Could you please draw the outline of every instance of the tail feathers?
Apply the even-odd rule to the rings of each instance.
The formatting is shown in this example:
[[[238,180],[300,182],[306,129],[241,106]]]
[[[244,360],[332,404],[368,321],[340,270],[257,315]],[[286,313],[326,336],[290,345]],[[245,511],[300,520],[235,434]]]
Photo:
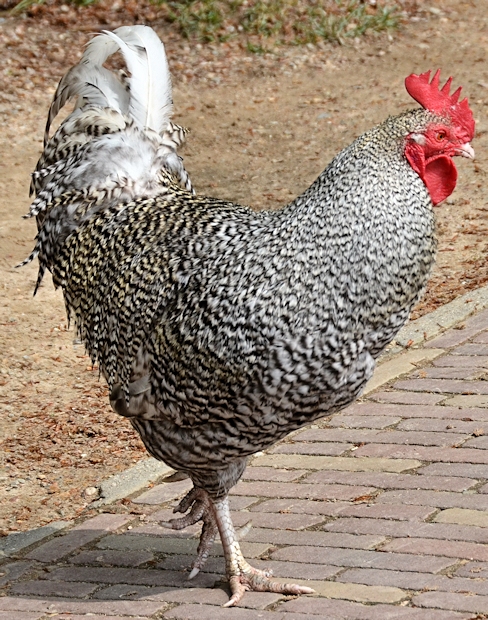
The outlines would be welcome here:
[[[82,60],[79,64],[73,67],[62,79],[59,84],[49,111],[44,136],[44,147],[49,142],[49,131],[53,121],[65,104],[73,97],[78,97],[77,104],[78,109],[88,104],[102,108],[110,108],[123,115],[127,114],[129,110],[129,92],[125,85],[117,78],[115,74],[103,67],[92,63],[88,60]]]
[[[49,130],[53,121],[63,106],[73,97],[78,97],[77,108],[87,104],[103,107],[110,107],[122,114],[128,114],[142,129],[147,128],[160,133],[166,130],[172,111],[172,89],[169,69],[164,46],[154,31],[150,27],[137,25],[117,28],[114,32],[105,31],[92,39],[88,44],[79,64],[74,67],[62,78],[49,111],[44,138],[44,146],[49,141]],[[123,83],[116,75],[103,66],[104,62],[120,49],[131,75],[127,83]]]
[[[151,129],[159,134],[166,130],[172,111],[172,91],[170,74],[163,43],[151,28],[143,26],[120,27],[113,32],[104,31],[104,35],[110,38],[119,46],[131,75],[130,82],[130,92],[129,115],[143,128]]]
[[[132,200],[149,198],[183,188],[193,193],[191,182],[176,149],[184,143],[187,130],[169,122],[172,108],[170,75],[163,45],[154,31],[146,26],[131,26],[98,35],[89,43],[80,62],[63,77],[56,91],[47,119],[44,151],[32,176],[30,192],[35,194],[28,217],[36,216],[39,232],[36,247],[26,262],[38,256],[41,267],[39,283],[45,267],[49,268],[59,246],[55,240],[64,238],[74,230],[91,214]],[[103,66],[108,57],[120,49],[131,75],[127,79],[121,78]],[[76,108],[63,122],[50,139],[49,132],[54,119],[65,104],[76,97]]]
[[[78,157],[84,147],[96,138],[105,135],[124,131],[130,121],[116,110],[109,108],[101,108],[89,105],[74,111],[64,122],[53,137],[48,141],[32,175],[30,190],[31,196],[34,192],[39,197],[40,192],[48,191],[57,184],[62,188],[57,194],[63,193],[65,186],[65,171],[69,171],[71,166],[79,161]],[[34,204],[32,204],[29,216],[37,215],[41,209],[33,210]]]

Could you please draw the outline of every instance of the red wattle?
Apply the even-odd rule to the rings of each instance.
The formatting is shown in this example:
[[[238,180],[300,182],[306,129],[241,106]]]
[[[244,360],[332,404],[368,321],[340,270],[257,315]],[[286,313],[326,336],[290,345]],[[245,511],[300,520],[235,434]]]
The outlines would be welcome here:
[[[423,179],[426,185],[434,205],[435,206],[447,198],[455,189],[457,178],[457,169],[451,157],[442,155],[427,162]]]
[[[426,186],[434,206],[446,199],[454,190],[457,179],[457,170],[451,157],[446,155],[440,155],[433,157],[426,161],[424,151],[421,145],[411,141],[406,147],[405,152],[406,157],[412,167],[419,175]]]

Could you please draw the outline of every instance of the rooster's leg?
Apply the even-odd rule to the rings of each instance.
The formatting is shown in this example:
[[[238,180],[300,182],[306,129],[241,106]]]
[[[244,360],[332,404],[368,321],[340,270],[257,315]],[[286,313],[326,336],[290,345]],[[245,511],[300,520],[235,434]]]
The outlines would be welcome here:
[[[188,514],[180,518],[171,520],[167,522],[162,522],[162,525],[177,530],[183,529],[200,521],[203,521],[203,525],[199,545],[197,551],[197,557],[193,563],[189,578],[193,579],[204,565],[209,555],[211,547],[218,532],[218,529],[211,501],[207,493],[202,489],[192,488],[190,492],[183,498],[173,512],[185,513],[189,510]]]
[[[255,569],[249,565],[242,555],[231,519],[228,498],[213,501],[213,508],[223,547],[226,566],[226,572],[229,579],[231,591],[231,598],[223,607],[229,607],[235,605],[240,601],[246,590],[271,592],[296,595],[314,593],[313,589],[295,584],[283,584],[269,578],[271,573]]]

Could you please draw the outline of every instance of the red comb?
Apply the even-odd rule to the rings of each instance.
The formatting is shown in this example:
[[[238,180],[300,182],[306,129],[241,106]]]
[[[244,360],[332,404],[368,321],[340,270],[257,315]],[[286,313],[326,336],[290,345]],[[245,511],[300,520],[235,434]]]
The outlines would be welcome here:
[[[408,93],[421,105],[428,110],[450,117],[454,125],[461,129],[466,138],[467,143],[474,137],[475,125],[473,115],[466,98],[459,102],[459,98],[461,93],[462,88],[460,87],[450,96],[450,89],[452,81],[452,77],[449,78],[443,87],[439,89],[440,77],[440,70],[437,70],[431,82],[430,80],[431,70],[419,75],[412,74],[405,79],[405,85]]]

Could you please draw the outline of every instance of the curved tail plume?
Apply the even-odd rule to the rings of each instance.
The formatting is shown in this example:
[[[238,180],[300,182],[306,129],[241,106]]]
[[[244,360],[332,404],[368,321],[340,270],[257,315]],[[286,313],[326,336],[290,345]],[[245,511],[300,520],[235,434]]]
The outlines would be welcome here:
[[[176,150],[184,143],[186,130],[170,122],[173,104],[171,81],[164,46],[154,31],[145,25],[121,27],[112,32],[104,31],[89,42],[79,63],[69,70],[60,82],[49,110],[45,131],[43,153],[32,176],[31,191],[35,196],[27,217],[36,217],[39,231],[35,248],[24,264],[39,255],[40,267],[38,286],[46,268],[50,268],[65,238],[75,230],[90,212],[111,208],[143,197],[147,199],[164,194],[172,187],[193,192],[191,181]],[[129,75],[119,74],[104,67],[105,61],[118,50],[122,53]],[[50,131],[53,121],[66,103],[76,98],[75,108],[65,119],[51,138]]]
[[[63,106],[73,97],[78,97],[76,108],[89,104],[100,107],[109,107],[124,115],[129,115],[141,128],[150,129],[160,134],[166,130],[172,113],[172,85],[164,45],[156,34],[150,27],[137,25],[120,27],[113,32],[104,31],[89,42],[79,64],[73,67],[60,81],[48,114],[44,138],[45,146],[49,140],[49,131],[53,121]],[[120,49],[131,76],[125,83],[102,65],[108,58]]]

